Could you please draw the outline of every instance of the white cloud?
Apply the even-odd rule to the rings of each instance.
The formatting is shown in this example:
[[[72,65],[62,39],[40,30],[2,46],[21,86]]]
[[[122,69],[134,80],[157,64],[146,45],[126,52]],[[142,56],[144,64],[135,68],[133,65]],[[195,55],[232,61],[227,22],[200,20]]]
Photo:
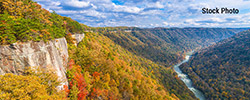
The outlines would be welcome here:
[[[158,8],[164,8],[164,5],[159,2],[156,2],[155,7]]]
[[[62,9],[62,7],[58,6],[62,3],[58,1],[44,0],[36,0],[38,3],[42,5],[42,7],[43,7],[48,10],[50,11],[51,10]]]
[[[151,10],[147,11],[144,11],[139,14],[143,15],[159,15],[163,13],[162,11],[158,10]]]
[[[78,11],[70,10],[57,10],[56,13],[63,14],[74,14],[78,13]]]
[[[81,10],[83,11],[79,11],[79,13],[89,16],[91,16],[99,18],[106,18],[106,16],[105,15],[101,13],[96,11],[97,10]]]
[[[91,4],[87,1],[86,3],[86,1],[72,0],[67,1],[69,0],[65,1],[64,4],[68,6],[80,8],[87,7]]]
[[[98,9],[96,8],[98,7],[93,4],[91,4],[91,5],[93,9]]]
[[[141,8],[130,6],[117,5],[113,3],[112,4],[114,7],[113,11],[118,12],[123,12],[134,13],[138,13],[144,9]]]
[[[170,25],[166,22],[163,22],[164,25]]]
[[[157,2],[148,3],[147,6],[147,7],[158,8],[164,8],[164,6],[161,2],[157,1]]]

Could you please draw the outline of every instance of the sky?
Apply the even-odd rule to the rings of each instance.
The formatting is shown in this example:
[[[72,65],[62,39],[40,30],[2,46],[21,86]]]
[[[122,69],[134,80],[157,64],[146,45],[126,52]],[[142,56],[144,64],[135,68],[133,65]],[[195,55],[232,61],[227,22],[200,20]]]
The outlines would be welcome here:
[[[60,15],[70,17],[75,20],[86,25],[94,27],[105,27],[109,26],[113,27],[118,26],[143,27],[145,28],[160,27],[230,27],[234,28],[241,27],[250,27],[250,0],[33,0],[40,4],[44,8],[50,11],[50,12],[54,11]],[[220,8],[225,7],[229,9],[235,8],[240,10],[239,14],[202,14],[202,7],[214,9],[215,7]]]

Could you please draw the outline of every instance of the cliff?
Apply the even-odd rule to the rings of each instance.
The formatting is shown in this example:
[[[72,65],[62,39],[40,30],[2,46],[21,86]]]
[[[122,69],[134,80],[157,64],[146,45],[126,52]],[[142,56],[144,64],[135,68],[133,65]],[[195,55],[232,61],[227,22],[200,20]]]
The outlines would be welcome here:
[[[53,70],[59,77],[59,79],[63,81],[62,85],[58,88],[62,88],[63,85],[68,85],[67,79],[65,73],[68,60],[68,51],[67,42],[65,38],[60,38],[53,40],[49,41],[46,43],[42,41],[40,42],[32,42],[32,41],[25,43],[14,43],[10,45],[4,45],[0,46],[0,73],[1,75],[7,73],[13,73],[18,75],[22,74],[26,66],[27,67],[37,68],[37,66],[41,67],[41,68]],[[81,34],[77,35],[74,35],[74,38],[76,38],[76,43],[80,42],[83,38],[85,34]]]

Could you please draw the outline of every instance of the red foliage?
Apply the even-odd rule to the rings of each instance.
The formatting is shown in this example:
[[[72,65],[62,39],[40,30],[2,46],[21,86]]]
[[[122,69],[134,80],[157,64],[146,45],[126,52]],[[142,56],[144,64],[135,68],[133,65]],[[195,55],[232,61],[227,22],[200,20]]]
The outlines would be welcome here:
[[[70,87],[74,86],[73,85],[73,81],[70,81],[69,84]]]
[[[66,93],[67,96],[70,92],[70,91],[67,85],[65,85],[63,86]]]
[[[93,76],[94,78],[98,77],[100,74],[101,73],[95,72],[94,71]]]
[[[103,92],[99,89],[93,88],[93,90],[91,94],[91,96],[92,98],[100,96],[100,94]]]
[[[87,92],[86,87],[87,85],[84,78],[82,74],[75,73],[74,81],[75,80],[76,80],[78,89],[79,89],[80,93],[78,95],[78,100],[84,100],[85,99],[87,94],[88,94],[88,90]]]
[[[83,75],[81,72],[81,67],[79,65],[75,65],[75,64],[74,60],[71,59],[68,64],[69,65],[68,69],[71,70],[75,70],[74,72],[73,79],[71,79],[71,81],[69,83],[69,87],[72,88],[73,86],[77,86],[77,87],[79,91],[78,96],[78,100],[82,100],[86,99],[87,94],[88,96],[88,91],[86,89],[87,85]],[[65,90],[65,91],[69,93],[71,91],[66,89]],[[66,88],[66,86],[64,87]]]

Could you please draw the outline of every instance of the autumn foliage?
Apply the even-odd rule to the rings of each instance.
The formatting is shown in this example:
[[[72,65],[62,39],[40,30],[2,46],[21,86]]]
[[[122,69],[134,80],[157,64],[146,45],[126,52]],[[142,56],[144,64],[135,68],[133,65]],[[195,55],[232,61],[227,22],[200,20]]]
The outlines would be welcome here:
[[[250,29],[239,33],[230,38],[221,41],[207,48],[205,48],[194,54],[194,55],[190,60],[190,62],[185,64],[179,67],[185,72],[189,74],[190,78],[193,80],[194,86],[202,91],[207,99],[214,100],[219,98],[222,100],[249,100],[250,98],[250,48]]]
[[[160,84],[156,77],[153,73],[159,72],[150,68],[161,68],[161,70],[168,70],[161,66],[156,64],[149,60],[135,56],[119,46],[114,44],[111,40],[100,34],[87,32],[83,41],[79,43],[77,47],[74,45],[68,44],[69,52],[69,57],[70,59],[67,74],[70,84],[68,97],[72,99],[79,99],[77,100],[86,99],[102,99],[106,100],[129,99],[174,99],[178,99],[174,93],[170,93],[165,87]]]
[[[0,86],[1,84],[0,91],[0,99],[3,100],[24,100],[22,99],[28,100],[32,100],[37,99],[41,100],[42,99],[47,100],[52,99],[56,100],[57,99],[65,99],[65,97],[64,92],[57,89],[57,88],[60,84],[60,81],[58,81],[57,75],[51,72],[44,72],[43,70],[39,70],[39,69],[35,71],[30,69],[27,69],[24,73],[23,75],[15,75],[11,73],[8,73],[4,75],[0,75]]]
[[[67,73],[69,81],[69,87],[65,86],[65,90],[67,91],[70,98],[73,99],[73,98],[75,99],[77,98],[79,100],[84,100],[86,97],[88,93],[88,91],[86,89],[86,83],[82,73],[81,72],[81,68],[78,67],[80,66],[75,65],[74,61],[72,60],[70,60],[68,64],[69,65],[68,68],[68,73]],[[73,89],[77,88],[78,89],[74,90]],[[73,92],[71,91],[75,91]],[[76,90],[77,92],[75,92]]]
[[[168,99],[172,100],[185,99],[195,99],[195,97],[190,95],[189,91],[185,87],[183,90],[184,83],[174,78],[174,74],[172,70],[156,63],[141,56],[134,55],[134,53],[148,49],[134,48],[130,52],[126,48],[122,48],[123,45],[116,43],[110,39],[112,33],[103,35],[103,33],[107,32],[105,28],[99,34],[98,28],[92,28],[90,32],[85,31],[88,27],[75,21],[70,18],[61,16],[53,12],[51,13],[43,8],[38,4],[30,0],[0,0],[0,45],[6,45],[17,42],[38,41],[48,41],[57,38],[66,37],[68,43],[69,57],[70,60],[68,64],[67,75],[69,86],[64,86],[67,97],[61,96],[54,90],[58,82],[54,81],[58,77],[49,77],[50,81],[40,81],[41,77],[40,76],[28,77],[8,75],[0,78],[8,81],[7,83],[3,81],[0,82],[2,87],[8,87],[8,82],[14,82],[13,87],[18,86],[14,92],[12,87],[1,91],[2,95],[1,99],[11,99],[10,96],[14,95],[12,99],[22,99],[18,93],[28,91],[36,91],[31,93],[27,93],[27,99],[70,99],[74,100],[95,99],[111,100],[124,99],[128,100],[133,99],[137,100],[141,99],[150,100],[156,100]],[[85,32],[85,38],[78,46],[72,45],[73,41],[71,35],[77,33],[82,33]],[[148,57],[160,60],[165,63],[166,60],[160,59],[157,58],[162,56],[161,53],[157,53],[152,52],[153,57]],[[129,39],[120,34],[114,36],[116,37],[125,39]],[[19,89],[20,87],[28,85],[27,87]],[[137,43],[130,41],[135,46]],[[97,33],[92,33],[91,31],[95,31]],[[155,49],[149,49],[150,52]],[[44,89],[43,86],[48,88]],[[133,38],[133,39],[137,40],[139,39]],[[140,44],[144,41],[138,43]],[[128,44],[124,42],[123,44]],[[169,57],[164,57],[169,59]],[[176,58],[171,58],[172,60]]]
[[[50,12],[44,9],[40,5],[36,3],[31,0],[1,0],[0,3],[0,44],[9,44],[17,42],[36,41],[47,41],[52,39],[59,38],[66,36],[67,33],[83,33],[83,31],[86,26],[82,25],[68,17],[63,17],[59,15],[54,12],[50,13]]]

